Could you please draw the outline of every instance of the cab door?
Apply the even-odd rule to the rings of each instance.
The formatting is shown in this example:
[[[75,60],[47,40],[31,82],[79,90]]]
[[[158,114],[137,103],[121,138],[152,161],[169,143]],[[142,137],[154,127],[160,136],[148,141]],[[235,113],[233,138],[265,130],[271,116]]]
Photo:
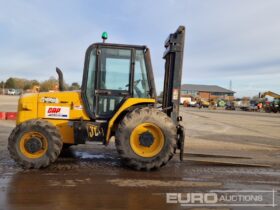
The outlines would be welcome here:
[[[111,48],[103,46],[98,49],[98,64],[97,81],[97,85],[94,93],[95,97],[95,113],[97,118],[102,118],[107,119],[111,117],[117,110],[126,98],[131,97],[131,81],[132,63],[132,59],[133,49],[124,48]]]

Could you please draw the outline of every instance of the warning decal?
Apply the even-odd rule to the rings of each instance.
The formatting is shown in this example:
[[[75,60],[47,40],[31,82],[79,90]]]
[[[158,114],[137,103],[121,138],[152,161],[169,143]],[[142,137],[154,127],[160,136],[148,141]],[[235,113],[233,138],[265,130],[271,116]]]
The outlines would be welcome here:
[[[179,89],[173,89],[173,100],[178,100],[179,94]]]

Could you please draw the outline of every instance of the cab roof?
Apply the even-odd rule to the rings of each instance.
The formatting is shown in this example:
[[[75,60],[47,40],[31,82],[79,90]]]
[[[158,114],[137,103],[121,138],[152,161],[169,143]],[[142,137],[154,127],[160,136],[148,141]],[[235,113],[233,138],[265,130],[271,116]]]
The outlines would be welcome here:
[[[108,43],[94,43],[87,48],[90,49],[91,49],[99,46],[104,47],[122,48],[128,48],[141,49],[145,50],[143,49],[147,49],[147,46],[143,45],[134,45],[124,44]]]

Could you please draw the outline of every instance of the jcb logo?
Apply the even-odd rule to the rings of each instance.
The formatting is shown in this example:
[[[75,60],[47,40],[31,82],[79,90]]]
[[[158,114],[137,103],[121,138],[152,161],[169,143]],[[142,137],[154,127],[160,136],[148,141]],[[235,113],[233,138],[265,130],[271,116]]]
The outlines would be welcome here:
[[[88,125],[88,134],[90,138],[93,138],[94,136],[98,137],[96,136],[104,136],[104,133],[103,128],[101,128],[97,126],[92,125]]]
[[[61,110],[61,108],[49,108],[48,111],[48,113],[59,113]]]

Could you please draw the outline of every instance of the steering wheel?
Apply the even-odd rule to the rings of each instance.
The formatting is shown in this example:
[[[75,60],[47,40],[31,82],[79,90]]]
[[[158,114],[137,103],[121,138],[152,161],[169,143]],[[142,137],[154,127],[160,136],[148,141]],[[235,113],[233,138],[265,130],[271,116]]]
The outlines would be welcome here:
[[[141,79],[134,81],[133,84],[134,89],[141,81]],[[128,84],[124,87],[128,87],[130,85]]]
[[[134,82],[133,86],[136,87],[141,81],[141,79],[135,81]]]
[[[134,82],[133,86],[135,91],[139,98],[140,97],[142,96],[142,92],[141,91],[137,86],[141,81],[141,79],[135,81]]]

